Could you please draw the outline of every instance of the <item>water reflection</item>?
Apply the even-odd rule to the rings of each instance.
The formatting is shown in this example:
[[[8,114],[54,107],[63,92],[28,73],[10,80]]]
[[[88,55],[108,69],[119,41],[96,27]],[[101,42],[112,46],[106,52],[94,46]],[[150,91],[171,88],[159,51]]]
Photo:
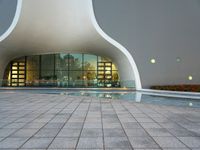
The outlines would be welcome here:
[[[106,92],[88,91],[83,91],[79,92],[74,92],[68,93],[68,95],[79,96],[87,96],[100,98],[117,99],[123,100],[136,102],[139,103],[143,103],[161,105],[174,106],[189,107],[196,108],[200,108],[200,101],[199,99],[183,98],[178,98],[163,96],[159,96],[153,95],[143,94],[140,92]]]

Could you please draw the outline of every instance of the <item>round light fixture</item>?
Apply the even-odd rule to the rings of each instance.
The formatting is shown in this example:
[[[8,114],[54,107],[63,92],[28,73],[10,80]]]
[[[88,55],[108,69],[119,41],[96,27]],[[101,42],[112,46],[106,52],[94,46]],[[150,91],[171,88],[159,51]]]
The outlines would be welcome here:
[[[191,101],[189,104],[190,107],[194,105],[193,104]]]
[[[188,80],[191,80],[189,81],[193,80],[193,78],[190,74],[190,76],[188,76]]]
[[[156,61],[155,59],[151,59],[150,61],[153,65],[154,63],[155,65]]]
[[[181,60],[180,56],[179,58],[178,56],[176,59],[177,62],[180,62]]]

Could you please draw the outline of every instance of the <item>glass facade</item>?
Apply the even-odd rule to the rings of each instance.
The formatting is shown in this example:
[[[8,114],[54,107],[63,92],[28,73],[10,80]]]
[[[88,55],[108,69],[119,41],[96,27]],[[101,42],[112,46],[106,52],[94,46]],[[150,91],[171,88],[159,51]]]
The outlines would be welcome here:
[[[5,72],[4,79],[8,80],[4,84],[4,86],[17,86],[40,87],[71,87],[69,88],[77,87],[81,87],[85,88],[90,87],[120,87],[120,80],[119,76],[118,71],[115,65],[110,59],[103,57],[94,55],[86,54],[70,54],[60,53],[58,54],[49,54],[43,55],[27,56],[16,59],[10,62]],[[12,67],[16,67],[13,71]],[[17,63],[17,66],[13,65]],[[21,66],[19,64],[25,64]],[[24,74],[20,74],[21,71]]]

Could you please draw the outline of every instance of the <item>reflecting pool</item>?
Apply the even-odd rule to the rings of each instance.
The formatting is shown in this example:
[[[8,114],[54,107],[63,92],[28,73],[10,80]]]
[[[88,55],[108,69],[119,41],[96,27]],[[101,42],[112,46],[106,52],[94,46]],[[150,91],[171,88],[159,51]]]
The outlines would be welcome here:
[[[87,96],[101,98],[117,99],[122,100],[132,101],[140,103],[144,103],[161,105],[174,106],[191,107],[196,108],[200,108],[200,99],[184,98],[173,97],[163,96],[157,96],[153,95],[143,94],[140,92],[117,92],[119,91],[113,92],[107,92],[89,91],[82,91],[78,92],[72,92],[66,93],[67,95],[78,96]]]

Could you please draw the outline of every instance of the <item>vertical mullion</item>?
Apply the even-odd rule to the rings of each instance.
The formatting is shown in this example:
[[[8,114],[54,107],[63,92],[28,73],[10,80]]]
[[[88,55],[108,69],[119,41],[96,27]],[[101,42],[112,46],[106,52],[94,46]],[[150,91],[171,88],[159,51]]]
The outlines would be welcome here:
[[[99,59],[97,55],[97,87],[100,87],[98,85],[99,81],[98,76],[99,71],[98,70],[98,65]]]
[[[41,82],[40,84],[41,80],[41,61],[42,57],[43,56],[39,55],[39,86],[41,86]]]
[[[111,83],[113,82],[112,79],[113,70],[112,67],[112,61],[111,64],[111,79],[110,77]]]
[[[26,86],[26,76],[27,72],[26,74],[27,68],[27,56],[25,56],[25,64],[24,68],[25,66],[24,75],[24,86]]]
[[[56,83],[57,78],[56,80],[55,69],[55,62],[56,56],[55,58],[56,54],[53,54],[53,83],[54,81],[53,85],[55,88],[57,81]]]
[[[19,66],[19,62],[17,62],[17,86],[19,86],[19,68],[20,70]]]
[[[85,67],[84,69],[84,54],[82,54],[82,69],[81,73],[82,71],[82,76],[81,81],[82,85],[80,86],[84,87],[84,83],[83,79]]]
[[[53,72],[54,80],[56,75],[55,73],[56,63],[55,65],[56,61],[56,54],[53,54],[54,58],[53,62],[54,60],[54,64]]]
[[[11,87],[13,85],[12,74],[13,73],[12,68],[13,62],[11,62],[10,67],[11,74],[10,78],[11,82]]]
[[[96,75],[97,81],[97,85],[96,85],[98,88],[98,56],[96,55],[97,60],[96,58],[97,61],[96,65],[97,77]]]
[[[104,62],[104,87],[106,87],[106,62]]]
[[[68,86],[66,87],[69,87],[69,69],[70,68],[69,64],[70,66],[69,61],[69,54],[70,56],[69,52],[67,56],[68,60]]]

